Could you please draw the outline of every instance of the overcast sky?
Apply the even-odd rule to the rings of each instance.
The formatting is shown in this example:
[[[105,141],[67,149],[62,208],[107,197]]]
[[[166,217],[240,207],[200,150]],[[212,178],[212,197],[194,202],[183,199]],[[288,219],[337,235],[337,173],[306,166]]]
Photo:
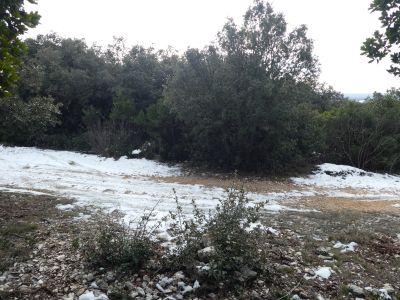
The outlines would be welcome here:
[[[38,0],[38,5],[27,7],[39,11],[42,17],[41,24],[27,34],[31,37],[53,31],[64,37],[84,38],[90,44],[106,45],[112,42],[113,36],[124,36],[129,45],[138,44],[160,48],[171,46],[183,52],[188,46],[202,48],[215,39],[217,32],[221,29],[227,18],[231,17],[240,22],[245,11],[251,4],[253,0],[86,0]],[[309,29],[309,35],[315,42],[315,53],[319,58],[321,65],[321,81],[325,82],[343,93],[370,93],[374,91],[383,92],[391,87],[400,87],[400,78],[396,78],[386,72],[388,64],[368,64],[368,59],[360,55],[360,47],[363,41],[379,27],[378,16],[368,12],[370,0],[275,0],[271,2],[276,11],[282,12],[285,16],[290,28],[305,23]]]

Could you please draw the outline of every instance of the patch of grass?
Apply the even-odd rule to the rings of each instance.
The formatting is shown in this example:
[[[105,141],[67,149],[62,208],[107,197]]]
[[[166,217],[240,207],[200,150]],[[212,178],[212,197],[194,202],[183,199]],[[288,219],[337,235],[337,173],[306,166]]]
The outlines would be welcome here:
[[[17,223],[11,223],[0,229],[0,235],[5,237],[10,236],[18,236],[34,231],[38,229],[38,225],[36,224],[29,223],[23,222],[19,222]]]
[[[0,230],[0,271],[4,271],[6,269],[11,266],[15,259],[25,259],[29,257],[34,240],[33,233],[39,228],[36,224],[21,222],[15,223],[10,223],[4,224]]]
[[[57,216],[62,216],[62,212],[54,207],[58,204],[69,204],[74,201],[64,198],[57,198],[46,195],[17,194],[0,192],[0,271],[6,270],[16,262],[28,259],[40,231],[44,225],[43,220]]]

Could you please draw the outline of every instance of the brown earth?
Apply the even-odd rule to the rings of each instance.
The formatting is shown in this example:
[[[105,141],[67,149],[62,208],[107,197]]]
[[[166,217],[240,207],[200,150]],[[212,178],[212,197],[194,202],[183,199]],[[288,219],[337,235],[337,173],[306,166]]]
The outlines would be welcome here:
[[[347,193],[357,196],[357,198],[335,197],[328,197],[319,195],[315,196],[300,197],[295,199],[291,199],[281,202],[285,205],[293,208],[314,209],[324,211],[345,211],[349,210],[369,213],[374,212],[389,213],[400,214],[400,208],[394,207],[395,203],[400,205],[400,196],[398,200],[378,200],[370,198],[368,191],[364,190],[357,190],[350,188],[333,190],[336,192]],[[290,179],[275,180],[252,178],[241,178],[237,181],[243,185],[244,189],[249,192],[260,193],[286,192],[295,191],[305,191],[310,190],[310,187],[297,185],[290,181]],[[192,176],[160,177],[151,177],[152,181],[196,185],[202,185],[208,187],[217,187],[226,189],[232,186],[234,179],[230,178],[216,178],[197,176]],[[321,194],[328,193],[328,189],[316,187],[311,189]]]

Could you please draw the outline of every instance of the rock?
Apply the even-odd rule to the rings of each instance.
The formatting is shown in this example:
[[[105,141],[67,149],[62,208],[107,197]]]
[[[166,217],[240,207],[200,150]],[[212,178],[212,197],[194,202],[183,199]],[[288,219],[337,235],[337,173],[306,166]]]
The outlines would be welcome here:
[[[212,242],[210,236],[208,234],[204,234],[201,238],[201,242],[204,248],[205,247],[210,247],[212,246]]]
[[[316,249],[315,252],[318,255],[327,256],[331,256],[331,253],[328,251],[332,248],[328,247],[320,247]]]
[[[30,275],[28,274],[23,274],[22,276],[21,274],[20,280],[23,282],[28,282],[30,278]]]
[[[193,290],[198,290],[196,289],[200,288],[200,283],[196,280],[193,285]]]
[[[193,287],[189,285],[185,286],[184,286],[181,292],[182,295],[184,295],[193,291]]]
[[[74,293],[70,293],[67,295],[63,296],[62,300],[73,300],[75,299],[75,295]]]
[[[107,272],[106,277],[105,276],[107,283],[111,283],[111,282],[115,281],[115,276],[113,272]]]
[[[146,282],[150,282],[151,281],[148,275],[144,275],[143,277],[143,281]]]
[[[158,283],[157,282],[156,287],[160,292],[165,293],[165,291],[162,286]]]
[[[177,280],[181,280],[185,279],[185,275],[184,274],[182,271],[180,271],[176,272],[173,276],[173,279]]]
[[[8,290],[9,288],[10,287],[6,284],[2,285],[0,285],[0,292],[3,292]]]
[[[383,289],[387,291],[387,293],[391,294],[395,292],[395,290],[392,285],[391,285],[387,283],[385,285],[384,283]]]
[[[301,298],[296,294],[292,296],[291,299],[294,300],[301,300]]]
[[[135,286],[130,282],[125,282],[124,287],[124,288],[129,291],[133,290]]]
[[[31,289],[26,285],[22,285],[19,287],[19,291],[24,294],[27,294],[31,292]]]
[[[358,296],[364,296],[365,294],[365,293],[364,289],[360,287],[353,284],[349,284],[347,287],[349,288],[349,290],[353,295]]]
[[[135,291],[132,291],[129,295],[130,298],[134,299],[139,296],[139,293]]]
[[[158,283],[161,287],[165,288],[166,287],[172,283],[174,279],[173,278],[163,277]]]
[[[56,260],[60,261],[64,261],[66,257],[66,255],[60,255],[56,257]]]
[[[210,247],[207,247],[198,251],[197,253],[198,257],[201,261],[208,262],[210,259],[215,253],[215,248],[212,246],[208,246]]]
[[[143,288],[139,287],[136,288],[137,293],[141,296],[145,296],[146,293],[145,292]]]
[[[254,299],[261,299],[261,298],[258,292],[254,290],[251,292],[251,298]]]
[[[87,274],[85,277],[85,279],[89,282],[93,281],[94,279],[94,278],[93,274],[89,273],[91,274]]]
[[[100,280],[96,282],[98,287],[99,287],[99,289],[106,292],[108,290],[108,286],[107,282],[104,281],[104,280]]]
[[[107,292],[108,296],[112,299],[123,299],[124,295],[123,293],[120,289],[116,288],[114,289],[110,291],[110,290]]]
[[[95,289],[99,289],[99,287],[96,282],[92,282],[90,285],[90,288]]]
[[[258,274],[254,271],[248,268],[242,268],[240,272],[244,279],[246,280],[250,280],[256,278]]]

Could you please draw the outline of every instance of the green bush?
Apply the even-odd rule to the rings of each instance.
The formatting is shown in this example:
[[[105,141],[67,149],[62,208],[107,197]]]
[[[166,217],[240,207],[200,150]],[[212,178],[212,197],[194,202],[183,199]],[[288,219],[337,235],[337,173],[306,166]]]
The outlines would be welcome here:
[[[145,215],[140,219],[137,225],[133,228],[123,222],[120,214],[113,213],[102,217],[81,237],[80,248],[84,258],[90,267],[99,267],[124,269],[132,271],[137,271],[142,267],[155,252],[155,244],[152,238],[153,232],[148,226],[148,222],[151,214]]]
[[[322,114],[321,118],[324,125],[325,138],[327,148],[325,161],[347,164],[363,169],[393,172],[400,171],[400,91],[392,89],[385,94],[375,93],[372,99],[362,103],[351,101],[344,102],[340,106]]]
[[[172,223],[169,231],[172,236],[176,246],[170,250],[169,257],[176,267],[181,268],[187,267],[187,271],[198,272],[198,265],[206,264],[206,274],[201,274],[211,282],[225,282],[230,285],[253,279],[263,271],[263,255],[259,248],[259,240],[262,233],[259,224],[262,209],[265,203],[253,203],[247,198],[244,189],[234,186],[227,190],[227,196],[219,202],[215,211],[206,215],[200,210],[193,200],[193,218],[185,217],[177,199],[177,213],[172,213]],[[199,256],[206,249],[210,250],[206,258]]]

